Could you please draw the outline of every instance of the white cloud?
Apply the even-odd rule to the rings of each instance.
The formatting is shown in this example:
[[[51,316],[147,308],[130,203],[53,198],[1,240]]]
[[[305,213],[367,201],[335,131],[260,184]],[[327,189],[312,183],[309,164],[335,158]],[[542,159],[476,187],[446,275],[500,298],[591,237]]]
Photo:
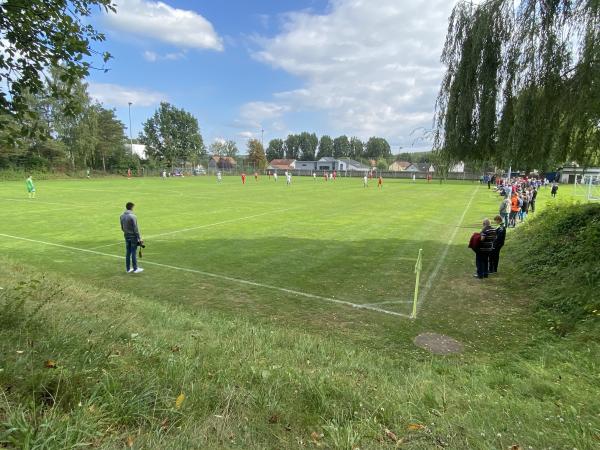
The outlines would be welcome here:
[[[114,84],[90,82],[88,88],[89,93],[92,98],[108,106],[127,106],[130,101],[135,105],[146,107],[155,105],[161,101],[166,100],[167,96],[162,93],[154,91],[123,86]]]
[[[146,51],[143,53],[144,59],[145,59],[150,62],[154,62],[158,60],[158,54],[152,51]]]
[[[271,109],[284,112],[302,110],[321,110],[328,116],[331,132],[342,132],[359,136],[382,135],[395,143],[411,145],[410,131],[419,126],[431,128],[435,100],[443,73],[443,69],[439,60],[447,27],[447,20],[454,2],[446,0],[416,0],[409,2],[394,0],[380,0],[376,3],[366,0],[331,0],[327,14],[320,15],[309,12],[296,12],[285,15],[281,33],[271,38],[257,38],[259,49],[252,55],[258,60],[297,76],[302,80],[303,86],[295,90],[275,94]]]
[[[186,51],[170,52],[163,55],[157,53],[153,51],[146,50],[143,54],[144,59],[149,62],[155,62],[163,60],[171,61],[184,59],[187,55]]]
[[[239,133],[238,132],[238,137],[242,138],[243,139],[250,139],[255,137],[255,133],[251,131],[244,131]]]
[[[240,118],[237,122],[241,125],[256,128],[264,127],[266,121],[272,121],[281,117],[290,110],[290,107],[284,104],[269,102],[256,101],[244,104],[240,109]]]
[[[194,11],[175,8],[159,1],[143,0],[119,0],[117,7],[117,14],[109,13],[106,20],[112,28],[131,34],[171,44],[179,48],[194,48],[215,50],[219,51],[223,50],[222,40],[215,31],[213,25],[206,19]]]

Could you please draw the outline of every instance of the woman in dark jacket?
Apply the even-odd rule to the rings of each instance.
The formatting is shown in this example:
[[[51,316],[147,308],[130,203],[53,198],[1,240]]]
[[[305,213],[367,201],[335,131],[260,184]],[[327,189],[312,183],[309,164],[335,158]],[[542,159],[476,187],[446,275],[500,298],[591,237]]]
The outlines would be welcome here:
[[[480,243],[476,253],[477,277],[480,279],[488,277],[489,265],[489,258],[493,248],[496,237],[496,230],[492,227],[489,219],[485,219],[483,222],[483,228],[480,234]]]
[[[493,248],[489,256],[489,274],[497,273],[499,260],[499,255],[502,248],[504,244],[506,235],[506,229],[504,226],[504,222],[502,217],[498,215],[494,220],[498,226],[495,231],[496,231],[496,238],[493,245]]]

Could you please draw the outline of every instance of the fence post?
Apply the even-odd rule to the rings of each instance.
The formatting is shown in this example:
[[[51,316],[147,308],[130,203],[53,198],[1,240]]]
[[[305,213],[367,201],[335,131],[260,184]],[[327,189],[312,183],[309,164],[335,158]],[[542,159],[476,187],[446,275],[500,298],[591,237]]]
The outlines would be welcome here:
[[[420,275],[422,268],[422,249],[419,249],[418,257],[416,262],[414,271],[416,275],[415,284],[412,313],[410,317],[411,319],[415,319],[417,315],[417,309],[418,297],[419,289]]]

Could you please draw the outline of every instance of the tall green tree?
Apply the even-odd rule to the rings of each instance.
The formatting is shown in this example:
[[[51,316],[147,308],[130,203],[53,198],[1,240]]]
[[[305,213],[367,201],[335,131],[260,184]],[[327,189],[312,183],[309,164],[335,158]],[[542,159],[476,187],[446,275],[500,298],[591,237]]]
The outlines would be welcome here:
[[[365,156],[372,159],[388,158],[391,157],[391,148],[388,142],[383,138],[371,137],[368,141],[365,147]]]
[[[247,143],[248,157],[249,162],[252,163],[255,169],[262,169],[266,167],[266,157],[264,149],[262,144],[260,140],[256,139],[249,139]]]
[[[364,155],[364,145],[362,141],[358,138],[353,136],[350,140],[350,152],[348,156],[354,159],[359,159],[363,157]]]
[[[106,172],[108,167],[111,163],[117,166],[124,158],[126,145],[125,128],[123,123],[116,118],[115,111],[111,109],[100,108],[98,112],[98,128],[99,138],[96,145],[96,150],[100,165],[102,170]],[[97,163],[94,167],[98,167]]]
[[[349,139],[345,134],[334,139],[333,157],[338,158],[349,156],[351,152],[351,148]]]
[[[334,147],[334,143],[332,137],[325,135],[320,138],[318,153],[318,158],[329,157],[333,157]]]
[[[284,159],[284,141],[281,139],[273,139],[269,142],[266,154],[268,161],[271,161],[275,159]]]
[[[86,18],[91,15],[94,8],[109,12],[115,12],[115,6],[112,0],[5,0],[0,3],[0,100],[0,113],[14,115],[19,120],[37,112],[30,109],[26,98],[27,94],[37,95],[49,87],[44,84],[45,72],[50,66],[62,65],[61,85],[50,86],[52,96],[64,98],[65,103],[65,111],[68,115],[76,105],[70,105],[71,95],[69,90],[60,90],[61,86],[69,86],[87,76],[92,67],[93,55],[99,53],[92,48],[93,43],[104,41],[105,36],[97,31]],[[102,63],[106,63],[111,56],[104,52],[101,56]],[[24,128],[22,132],[32,132]]]
[[[206,153],[197,119],[187,111],[177,108],[166,102],[162,102],[154,115],[143,124],[143,131],[140,135],[140,140],[146,147],[147,154],[154,160],[168,164],[172,169],[176,163],[185,163],[189,161],[195,161]]]
[[[315,133],[302,132],[298,137],[299,141],[300,159],[306,161],[311,161],[315,159],[317,149],[319,141]]]
[[[285,157],[288,159],[299,159],[300,155],[300,140],[298,135],[294,134],[289,134],[285,141]]]

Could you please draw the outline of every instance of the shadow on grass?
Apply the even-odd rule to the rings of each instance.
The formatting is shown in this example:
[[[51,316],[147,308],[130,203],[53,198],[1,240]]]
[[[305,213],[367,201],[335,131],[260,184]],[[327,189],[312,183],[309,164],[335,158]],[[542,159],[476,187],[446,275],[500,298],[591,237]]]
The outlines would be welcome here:
[[[322,240],[282,237],[243,239],[185,239],[181,236],[148,241],[140,264],[146,271],[140,275],[125,274],[123,261],[110,256],[122,256],[124,249],[118,246],[92,253],[82,251],[98,245],[97,241],[76,241],[56,243],[73,249],[1,238],[0,243],[7,250],[5,254],[17,261],[30,264],[44,271],[65,274],[83,283],[155,299],[166,305],[174,305],[188,309],[212,310],[223,314],[276,322],[283,326],[344,335],[373,346],[390,346],[394,348],[410,346],[415,333],[426,330],[448,333],[467,342],[481,340],[480,329],[493,329],[499,317],[522,309],[508,310],[511,302],[506,298],[490,298],[490,292],[482,282],[473,279],[473,254],[463,243],[451,245],[444,261],[439,260],[445,245],[438,241],[418,241],[407,239],[370,239],[353,241],[352,236],[340,235],[340,240]],[[357,304],[382,304],[383,309],[408,315],[411,311],[415,282],[414,265],[419,249],[423,249],[424,261],[421,279],[421,316],[415,321],[405,318],[362,309],[295,294],[289,290]],[[501,287],[504,279],[500,276],[486,281],[487,286]],[[442,243],[448,237],[440,236]],[[172,266],[155,266],[150,263]]]

